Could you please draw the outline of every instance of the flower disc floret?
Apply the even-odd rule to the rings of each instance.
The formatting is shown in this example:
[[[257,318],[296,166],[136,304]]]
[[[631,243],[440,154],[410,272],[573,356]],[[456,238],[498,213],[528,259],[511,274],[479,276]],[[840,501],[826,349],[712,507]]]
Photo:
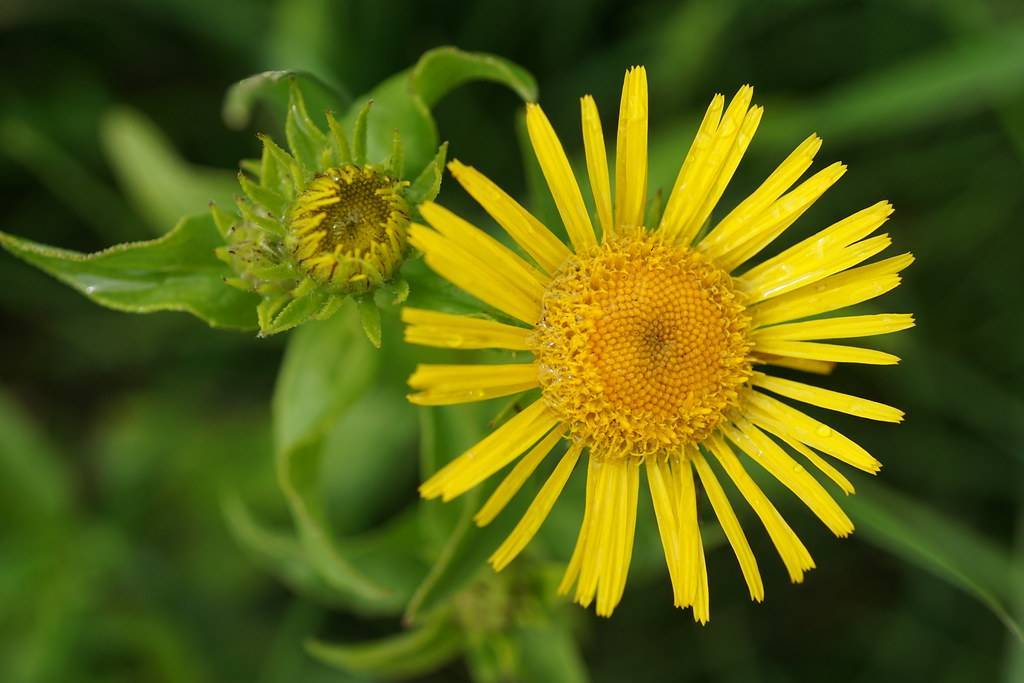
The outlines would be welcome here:
[[[575,256],[549,283],[542,301],[542,315],[533,338],[544,399],[569,424],[573,438],[613,457],[642,456],[701,441],[723,422],[727,410],[738,403],[738,390],[751,376],[749,329],[750,321],[729,276],[694,251],[666,243],[650,233],[635,231]]]
[[[288,219],[286,243],[293,252],[298,265],[314,279],[337,290],[351,293],[364,292],[387,281],[401,262],[407,245],[406,231],[409,221],[409,208],[399,191],[403,184],[371,168],[347,164],[319,173],[296,200]]]

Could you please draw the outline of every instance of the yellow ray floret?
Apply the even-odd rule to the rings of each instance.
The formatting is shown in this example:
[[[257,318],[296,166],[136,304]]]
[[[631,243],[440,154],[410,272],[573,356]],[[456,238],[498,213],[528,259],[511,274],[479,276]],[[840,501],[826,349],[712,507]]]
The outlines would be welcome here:
[[[563,148],[546,116],[537,104],[528,104],[526,119],[529,138],[558,210],[573,245],[578,250],[590,247],[596,244],[593,228],[580,191]]]
[[[515,394],[536,387],[538,383],[536,367],[532,363],[498,365],[419,365],[408,381],[410,387],[419,391],[408,396],[411,402],[421,405],[444,405],[476,401]]]
[[[594,200],[597,214],[602,230],[602,237],[606,240],[615,233],[615,225],[613,221],[611,193],[608,172],[607,156],[600,118],[593,97],[587,95],[581,99],[581,116],[585,154],[591,190]]]
[[[622,90],[616,148],[615,225],[617,231],[637,228],[643,225],[647,191],[647,158],[648,98],[646,70],[642,67],[635,67],[627,72]]]
[[[710,466],[702,455],[697,452],[693,461],[710,503],[735,554],[753,600],[760,602],[764,600],[764,588],[756,560],[737,517],[722,487]]]
[[[564,426],[560,425],[554,428],[525,455],[517,462],[515,466],[499,485],[473,518],[479,527],[489,524],[502,511],[544,459],[564,436],[566,430]]]
[[[448,166],[452,175],[465,189],[512,238],[529,255],[548,273],[552,273],[569,258],[571,252],[551,231],[517,202],[479,171],[454,159]]]
[[[405,341],[415,344],[448,348],[526,350],[530,348],[529,339],[530,329],[515,326],[487,319],[412,308],[407,307],[402,310],[401,318],[407,325],[405,329]]]

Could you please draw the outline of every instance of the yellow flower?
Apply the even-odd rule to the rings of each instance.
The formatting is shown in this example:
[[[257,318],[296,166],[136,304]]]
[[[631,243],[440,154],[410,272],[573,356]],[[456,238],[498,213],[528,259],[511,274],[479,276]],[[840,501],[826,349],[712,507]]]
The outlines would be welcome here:
[[[677,606],[692,606],[695,620],[709,619],[708,582],[696,504],[703,490],[736,556],[753,600],[762,601],[764,590],[756,559],[719,480],[724,472],[760,519],[794,582],[815,565],[806,548],[748,473],[746,459],[757,463],[798,496],[833,533],[843,538],[854,529],[850,519],[799,459],[805,459],[849,495],[854,487],[821,453],[873,474],[881,465],[860,446],[775,396],[872,419],[900,423],[903,413],[887,405],[767,374],[766,365],[826,374],[838,362],[892,365],[899,359],[881,351],[819,341],[876,335],[912,327],[910,314],[820,316],[876,297],[898,286],[910,253],[859,266],[891,244],[888,235],[873,235],[893,211],[884,200],[842,220],[751,268],[744,265],[773,241],[843,175],[846,166],[835,163],[793,187],[811,165],[821,140],[813,134],[788,156],[754,193],[704,231],[761,118],[762,108],[751,105],[752,87],[742,87],[727,108],[721,95],[714,96],[676,180],[661,217],[647,225],[647,81],[642,66],[626,73],[619,116],[613,199],[600,120],[592,97],[581,99],[583,138],[599,236],[562,146],[539,105],[527,107],[529,137],[565,227],[571,247],[478,171],[453,160],[450,172],[529,256],[528,260],[435,203],[420,207],[430,227],[412,224],[409,238],[437,273],[509,317],[509,322],[408,308],[403,312],[409,342],[440,347],[528,351],[533,362],[483,365],[423,365],[409,378],[415,404],[438,405],[482,400],[540,388],[540,398],[423,483],[422,496],[450,500],[517,462],[475,517],[480,526],[492,521],[562,438],[570,443],[519,524],[489,560],[497,571],[506,566],[536,534],[585,449],[587,453],[586,505],[579,537],[559,590],[575,589],[576,602],[609,616],[623,595],[632,550],[641,467],[645,471]]]
[[[317,281],[346,293],[369,291],[390,279],[402,260],[405,248],[405,228],[408,222],[409,208],[400,191],[408,182],[395,180],[369,167],[347,164],[328,169],[316,176],[296,201],[290,212],[285,243],[301,268]]]

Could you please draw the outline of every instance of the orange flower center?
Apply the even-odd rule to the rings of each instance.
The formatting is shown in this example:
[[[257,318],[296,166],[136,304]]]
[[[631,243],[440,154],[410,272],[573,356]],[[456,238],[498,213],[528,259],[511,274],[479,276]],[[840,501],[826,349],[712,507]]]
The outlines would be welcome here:
[[[545,399],[571,427],[573,437],[594,448],[599,457],[646,456],[704,440],[722,421],[726,411],[737,403],[737,391],[750,377],[749,319],[728,275],[695,252],[663,243],[656,235],[636,231],[576,256],[553,278],[546,289],[533,343]]]

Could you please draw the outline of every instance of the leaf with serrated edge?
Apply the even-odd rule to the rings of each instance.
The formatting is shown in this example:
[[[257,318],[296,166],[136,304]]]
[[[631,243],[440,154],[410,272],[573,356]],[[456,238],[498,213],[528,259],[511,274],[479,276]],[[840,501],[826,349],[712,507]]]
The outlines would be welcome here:
[[[167,234],[155,240],[121,244],[99,252],[88,254],[43,245],[0,232],[0,245],[15,256],[44,271],[80,292],[98,304],[117,310],[135,313],[147,313],[159,311],[180,311],[190,313],[214,327],[255,329],[257,296],[226,285],[224,280],[234,274],[229,267],[217,258],[214,251],[223,241],[209,211],[198,215],[184,218]]]

